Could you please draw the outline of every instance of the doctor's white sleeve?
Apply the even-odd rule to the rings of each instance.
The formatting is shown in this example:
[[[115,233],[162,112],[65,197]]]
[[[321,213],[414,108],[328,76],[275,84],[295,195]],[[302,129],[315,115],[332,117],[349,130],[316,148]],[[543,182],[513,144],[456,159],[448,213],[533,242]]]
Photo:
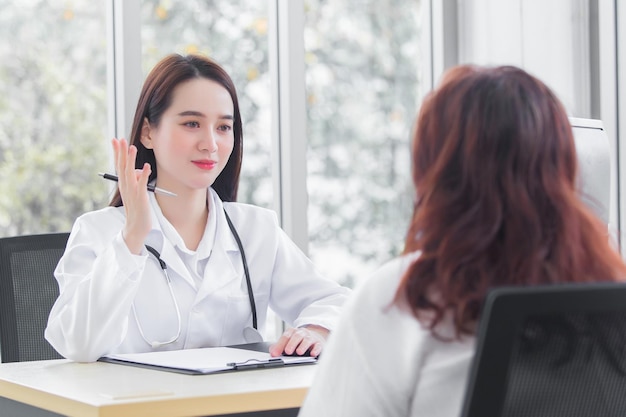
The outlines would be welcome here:
[[[297,327],[309,324],[315,324],[331,330],[335,327],[342,309],[350,294],[351,290],[321,275],[312,262],[282,230],[278,228],[278,244],[274,270],[274,278],[272,286],[271,304],[273,309],[287,322]]]
[[[60,295],[51,310],[44,336],[63,357],[79,362],[91,362],[110,352],[123,341],[128,327],[128,315],[135,296],[147,257],[131,254],[122,238],[121,230],[103,230],[108,222],[98,222],[80,217],[74,225],[65,252],[55,270],[55,276],[59,285]]]

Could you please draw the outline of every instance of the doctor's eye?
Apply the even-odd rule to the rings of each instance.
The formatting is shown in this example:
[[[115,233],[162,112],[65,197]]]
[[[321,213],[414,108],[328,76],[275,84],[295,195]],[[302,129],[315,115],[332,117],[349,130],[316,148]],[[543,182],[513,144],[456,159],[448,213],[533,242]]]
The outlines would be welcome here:
[[[231,126],[227,124],[223,124],[218,127],[218,130],[225,132],[228,132],[232,130],[232,126]]]
[[[195,121],[189,121],[182,124],[185,126],[193,128],[197,128],[201,126],[200,125],[199,122]]]

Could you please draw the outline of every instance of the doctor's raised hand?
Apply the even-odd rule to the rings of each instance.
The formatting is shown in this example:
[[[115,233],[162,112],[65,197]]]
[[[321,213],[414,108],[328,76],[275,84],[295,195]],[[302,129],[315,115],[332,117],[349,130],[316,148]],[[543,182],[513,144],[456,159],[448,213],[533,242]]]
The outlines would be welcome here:
[[[145,163],[141,170],[135,169],[135,162],[138,149],[134,146],[129,147],[127,141],[123,138],[118,140],[114,138],[112,142],[116,170],[118,174],[118,186],[124,206],[126,221],[122,235],[131,253],[139,254],[143,247],[143,243],[151,227],[150,209],[148,197],[146,190],[151,169],[149,164]]]
[[[61,292],[50,313],[45,337],[60,354],[69,359],[82,362],[94,361],[107,354],[144,352],[233,345],[261,341],[266,332],[267,312],[270,307],[289,327],[270,349],[271,354],[302,354],[319,355],[349,293],[348,289],[320,275],[313,264],[282,230],[272,210],[236,202],[243,148],[242,123],[236,90],[231,78],[217,63],[204,56],[171,54],[165,57],[150,72],[141,90],[129,139],[112,139],[118,185],[108,207],[81,215],[74,223],[66,249],[54,273]],[[152,192],[156,188],[171,191],[175,196]]]

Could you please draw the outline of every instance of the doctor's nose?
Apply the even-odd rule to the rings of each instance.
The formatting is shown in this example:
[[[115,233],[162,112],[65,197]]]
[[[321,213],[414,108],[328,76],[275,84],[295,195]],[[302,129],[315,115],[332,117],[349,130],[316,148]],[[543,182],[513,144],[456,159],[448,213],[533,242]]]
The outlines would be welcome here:
[[[203,136],[203,137],[199,144],[199,148],[202,150],[206,150],[210,152],[210,153],[214,153],[217,152],[218,148],[217,138],[215,133],[210,131]]]

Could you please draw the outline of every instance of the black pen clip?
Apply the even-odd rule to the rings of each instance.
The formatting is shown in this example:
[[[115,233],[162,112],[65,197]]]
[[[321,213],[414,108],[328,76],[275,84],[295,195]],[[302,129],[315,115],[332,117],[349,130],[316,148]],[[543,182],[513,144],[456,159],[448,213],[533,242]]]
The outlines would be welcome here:
[[[227,366],[229,366],[236,370],[247,369],[258,369],[276,367],[283,366],[284,364],[283,360],[279,358],[273,358],[268,360],[250,359],[243,362],[235,362],[227,363]]]

